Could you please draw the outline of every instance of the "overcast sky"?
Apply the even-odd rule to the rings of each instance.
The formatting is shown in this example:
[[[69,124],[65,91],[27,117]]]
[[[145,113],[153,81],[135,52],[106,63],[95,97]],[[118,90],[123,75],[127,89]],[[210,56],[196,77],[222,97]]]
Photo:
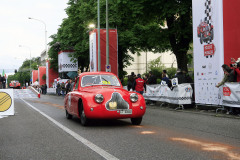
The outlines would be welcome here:
[[[53,34],[56,34],[60,24],[61,24],[63,19],[67,17],[65,10],[67,8],[67,4],[68,0],[0,0],[0,49],[0,74],[2,74],[2,69],[5,69],[5,72],[13,72],[10,70],[18,69],[22,64],[24,60],[30,58],[30,50],[32,57],[38,57],[45,48],[45,35],[44,24],[38,21],[34,20],[29,20],[28,17],[30,17],[44,21],[46,23],[47,31],[47,37]],[[51,40],[49,37],[47,40],[49,43]],[[19,45],[27,46],[25,47],[19,47]]]

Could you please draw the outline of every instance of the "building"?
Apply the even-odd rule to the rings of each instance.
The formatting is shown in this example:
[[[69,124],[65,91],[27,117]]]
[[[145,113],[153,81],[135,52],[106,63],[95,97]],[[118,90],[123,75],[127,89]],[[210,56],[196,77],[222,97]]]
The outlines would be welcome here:
[[[131,72],[134,72],[136,74],[143,74],[149,71],[148,69],[148,65],[151,61],[156,59],[161,56],[161,63],[167,68],[168,68],[172,67],[177,68],[177,63],[176,58],[174,54],[170,52],[159,53],[147,52],[141,52],[141,54],[140,55],[134,54],[129,53],[129,55],[131,55],[133,57],[134,61],[131,61],[132,64],[126,68],[124,68],[124,72],[125,70],[130,76]]]
[[[46,61],[47,57],[46,50],[45,48],[41,53],[40,57],[41,59],[41,64],[42,66],[46,66]]]

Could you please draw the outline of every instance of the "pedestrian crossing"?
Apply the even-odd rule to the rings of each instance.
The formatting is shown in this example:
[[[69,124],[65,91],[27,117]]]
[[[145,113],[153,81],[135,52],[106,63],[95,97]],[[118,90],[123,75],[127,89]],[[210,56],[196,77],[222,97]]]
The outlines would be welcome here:
[[[36,94],[35,94],[29,89],[16,89],[12,90],[14,91],[14,99],[29,98],[38,98]]]

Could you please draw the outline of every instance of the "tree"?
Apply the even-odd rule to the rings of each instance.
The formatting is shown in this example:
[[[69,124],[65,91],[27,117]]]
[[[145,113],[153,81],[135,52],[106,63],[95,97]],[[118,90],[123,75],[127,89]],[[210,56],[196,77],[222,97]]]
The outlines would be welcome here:
[[[21,85],[26,83],[27,81],[29,84],[30,80],[30,60],[25,60],[22,65],[14,75],[9,75],[8,78],[8,82],[11,82],[13,80],[18,80],[21,84]],[[39,65],[41,64],[40,57],[35,57],[37,58],[32,58],[31,61],[31,70],[37,70]]]
[[[190,44],[192,41],[192,0],[145,0],[144,5],[145,7],[144,11],[145,19],[151,20],[160,24],[164,21],[166,24],[166,28],[160,26],[161,30],[161,38],[165,39],[167,43],[160,44],[160,42],[155,49],[158,50],[158,48],[163,48],[171,50],[175,55],[177,60],[178,68],[182,69],[187,70],[187,51],[189,50]]]
[[[176,56],[178,65],[178,68],[185,69],[187,70],[187,58],[186,54],[189,49],[189,45],[192,40],[191,8],[192,2],[191,0],[140,0],[136,1],[128,0],[113,0],[109,2],[109,28],[117,28],[118,32],[118,59],[120,78],[124,75],[123,68],[127,67],[132,59],[128,52],[140,54],[140,51],[144,51],[163,52],[169,50],[173,52]],[[52,35],[53,41],[49,44],[53,45],[53,50],[51,46],[50,52],[54,53],[50,57],[55,61],[54,64],[56,64],[56,57],[57,49],[66,50],[70,49],[75,51],[72,57],[77,59],[82,72],[84,68],[88,69],[89,63],[89,30],[88,25],[91,23],[97,24],[97,0],[69,0],[68,4],[69,6],[66,10],[68,17],[64,19],[56,35]],[[105,1],[101,1],[100,5],[101,7],[101,28],[105,28],[105,16],[106,6]]]

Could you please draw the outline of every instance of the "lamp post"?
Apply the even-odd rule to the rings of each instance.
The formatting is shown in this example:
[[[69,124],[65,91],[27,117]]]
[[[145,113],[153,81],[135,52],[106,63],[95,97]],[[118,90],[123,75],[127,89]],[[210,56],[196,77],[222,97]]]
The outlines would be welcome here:
[[[109,24],[108,19],[108,0],[106,0],[106,65],[109,65],[109,25],[108,22]]]
[[[36,19],[31,17],[27,17],[29,18],[27,19],[34,20],[41,22],[43,25],[44,23],[45,31],[45,44],[46,58],[48,61],[48,57],[47,42],[47,34],[46,23],[42,20]],[[49,65],[47,62],[46,67],[46,81],[48,89],[49,87],[49,76],[48,73],[49,75],[48,69],[49,71],[49,66],[47,65]]]
[[[98,0],[98,71],[101,71],[101,57],[100,42],[100,0]]]
[[[47,36],[46,23],[44,21],[30,17],[28,17],[28,19],[33,20],[35,20],[41,22],[43,25],[44,23],[45,33],[45,49],[47,58],[48,60],[48,56],[47,45]]]
[[[21,45],[18,46],[20,47],[24,47],[29,49],[30,55],[30,77],[29,86],[31,83],[31,72],[32,74],[31,65],[31,48],[27,46]]]

